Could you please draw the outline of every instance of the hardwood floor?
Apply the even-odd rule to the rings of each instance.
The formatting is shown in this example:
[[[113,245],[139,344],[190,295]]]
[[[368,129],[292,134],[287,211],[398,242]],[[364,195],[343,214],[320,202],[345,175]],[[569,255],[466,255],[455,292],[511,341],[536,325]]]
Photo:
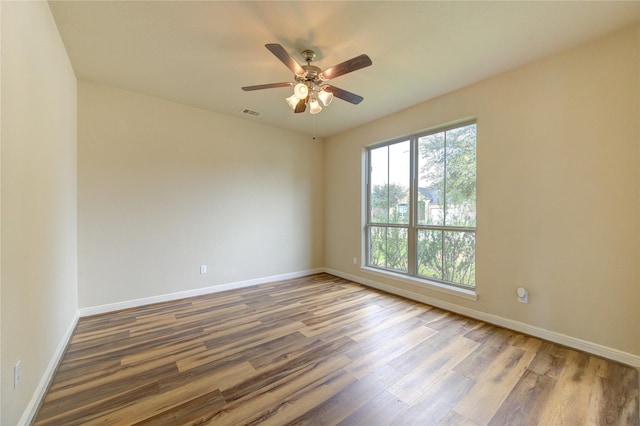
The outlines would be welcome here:
[[[537,425],[639,425],[638,371],[632,368],[402,298],[393,296],[324,273],[304,278],[267,284],[91,317],[81,318],[36,418],[35,425],[106,424],[204,424],[227,425],[251,424],[436,425]]]

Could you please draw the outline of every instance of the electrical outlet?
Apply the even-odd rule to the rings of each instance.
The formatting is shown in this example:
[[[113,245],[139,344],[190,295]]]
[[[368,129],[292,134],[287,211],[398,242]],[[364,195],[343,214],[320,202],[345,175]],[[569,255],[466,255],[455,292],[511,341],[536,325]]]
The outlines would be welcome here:
[[[357,257],[353,257],[353,264],[356,265],[357,265]]]
[[[205,265],[201,265],[200,268],[200,274],[206,274],[207,272],[207,266]]]
[[[14,389],[17,389],[19,384],[20,384],[21,378],[21,361],[18,361],[14,367]]]

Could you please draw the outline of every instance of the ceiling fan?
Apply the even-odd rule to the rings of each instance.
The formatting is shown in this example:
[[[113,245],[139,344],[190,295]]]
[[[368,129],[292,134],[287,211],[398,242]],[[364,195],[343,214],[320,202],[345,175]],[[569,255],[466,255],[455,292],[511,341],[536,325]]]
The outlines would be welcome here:
[[[271,43],[264,46],[294,73],[294,82],[287,82],[266,84],[242,87],[243,91],[251,91],[271,88],[294,87],[294,94],[286,99],[287,102],[296,113],[304,112],[309,104],[309,112],[314,115],[322,110],[319,101],[325,106],[329,105],[334,96],[353,104],[359,104],[364,98],[356,94],[326,83],[329,80],[372,65],[371,59],[365,54],[361,55],[323,70],[311,64],[316,56],[313,50],[303,50],[302,55],[307,64],[300,66],[287,52],[281,44]]]

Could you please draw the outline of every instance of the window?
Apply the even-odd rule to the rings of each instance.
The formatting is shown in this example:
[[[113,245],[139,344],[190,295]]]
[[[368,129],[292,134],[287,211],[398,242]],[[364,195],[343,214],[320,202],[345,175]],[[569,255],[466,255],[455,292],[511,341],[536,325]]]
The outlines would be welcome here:
[[[414,277],[467,288],[475,286],[476,181],[476,123],[468,123],[451,128],[446,128],[367,148],[367,177],[366,266],[396,272]]]

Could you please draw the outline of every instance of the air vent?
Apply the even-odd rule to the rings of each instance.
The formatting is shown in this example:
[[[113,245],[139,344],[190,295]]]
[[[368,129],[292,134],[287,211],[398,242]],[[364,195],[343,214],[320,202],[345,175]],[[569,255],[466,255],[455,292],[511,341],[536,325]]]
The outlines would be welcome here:
[[[247,108],[244,108],[240,111],[244,114],[246,114],[252,116],[257,117],[261,115],[261,113]]]

